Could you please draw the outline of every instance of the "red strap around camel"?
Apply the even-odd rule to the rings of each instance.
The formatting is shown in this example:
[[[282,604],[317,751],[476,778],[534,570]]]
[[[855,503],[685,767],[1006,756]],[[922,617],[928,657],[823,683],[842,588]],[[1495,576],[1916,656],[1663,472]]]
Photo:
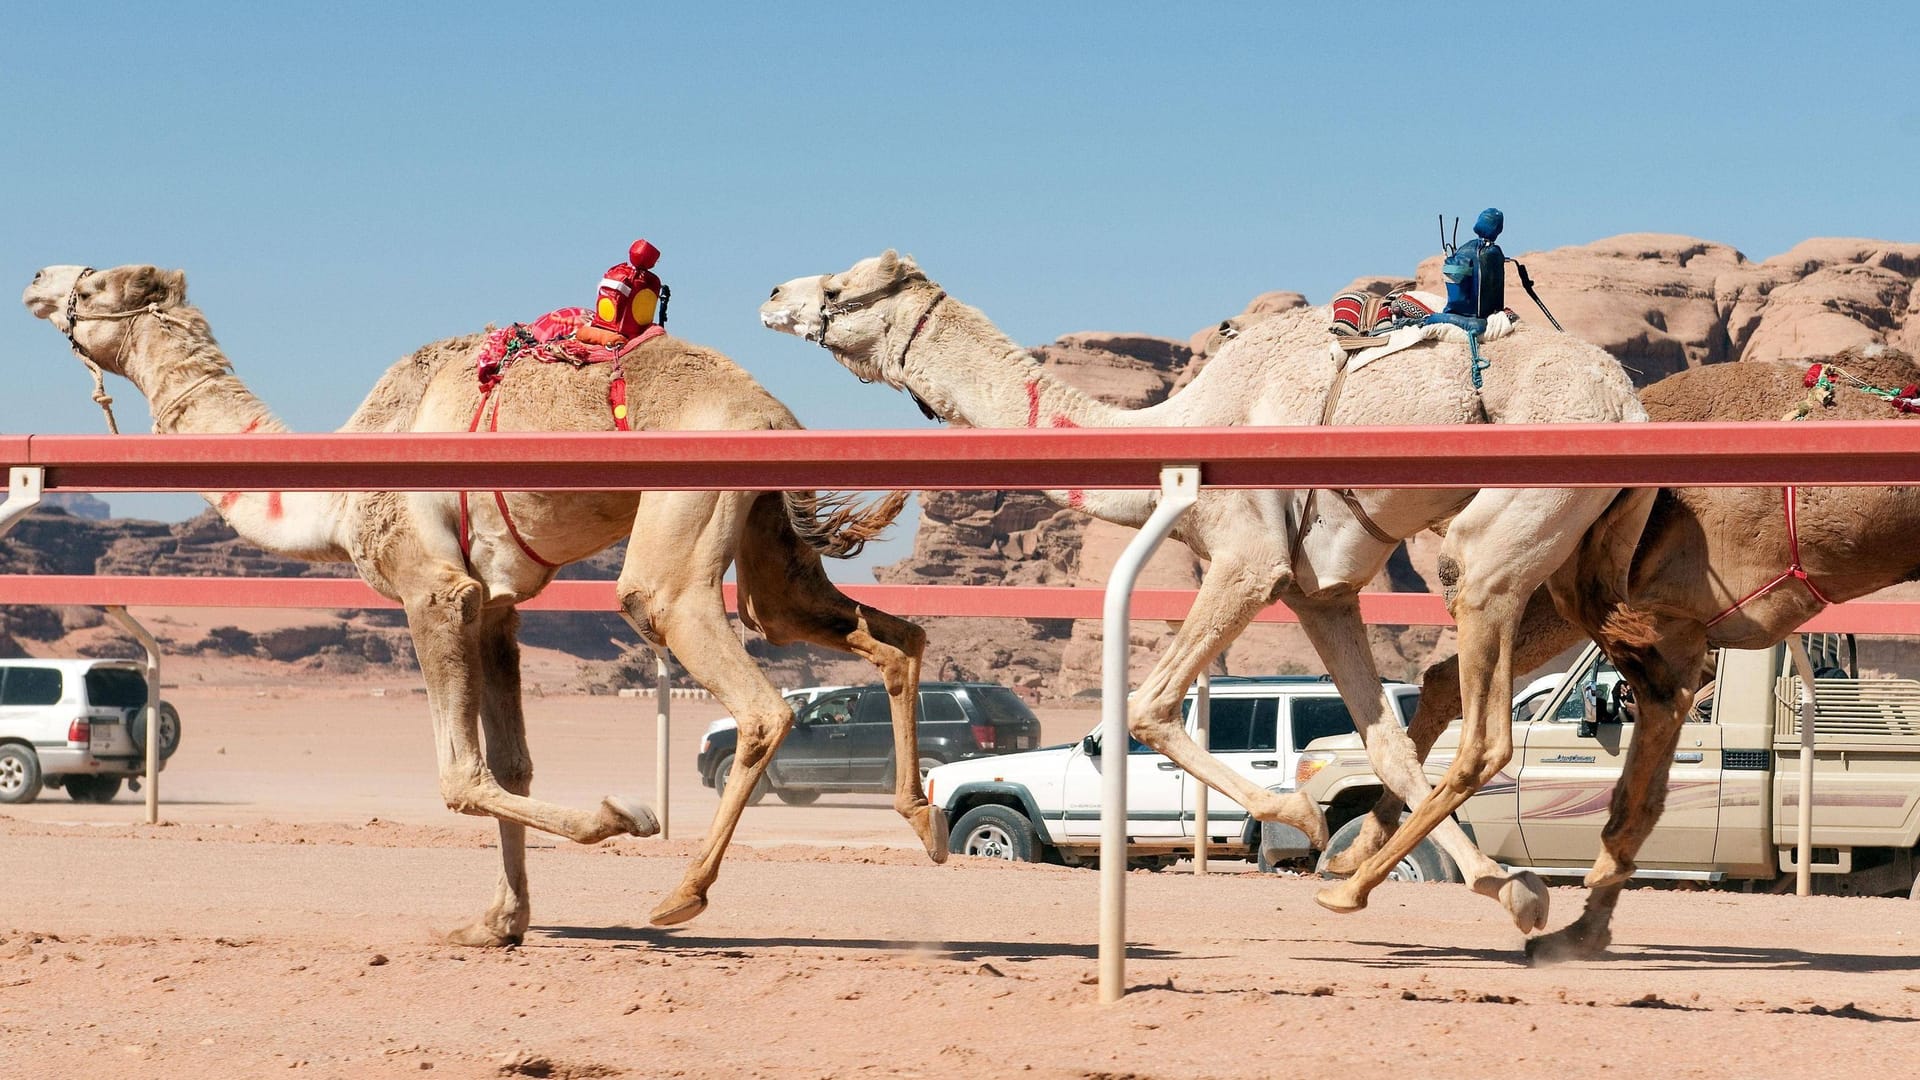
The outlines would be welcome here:
[[[476,359],[476,373],[481,389],[481,398],[468,430],[478,433],[483,416],[488,420],[487,431],[497,432],[497,405],[494,394],[512,363],[530,354],[541,362],[566,363],[579,367],[618,361],[642,344],[665,334],[664,327],[654,323],[619,347],[609,348],[578,341],[573,335],[591,319],[582,308],[562,308],[543,316],[530,324],[516,324],[490,333]],[[617,364],[608,388],[608,408],[616,430],[632,431],[624,369]],[[510,537],[527,557],[543,567],[556,568],[560,565],[538,555],[519,533],[511,517],[504,493],[494,490],[493,497]],[[469,492],[458,492],[460,546],[464,560],[470,563],[472,542]]]
[[[1766,595],[1790,579],[1798,579],[1813,597],[1825,606],[1834,603],[1821,593],[1802,564],[1797,534],[1796,498],[1797,488],[1790,486],[1783,489],[1786,525],[1788,532],[1790,563],[1784,571],[1706,623],[1709,629],[1733,615],[1750,603]]]

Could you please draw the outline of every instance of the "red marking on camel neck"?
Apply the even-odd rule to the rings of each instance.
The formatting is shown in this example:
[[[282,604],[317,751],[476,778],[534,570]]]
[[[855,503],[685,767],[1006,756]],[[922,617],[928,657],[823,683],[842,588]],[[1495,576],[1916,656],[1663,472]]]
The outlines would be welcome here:
[[[1029,404],[1029,414],[1026,425],[1029,429],[1038,427],[1040,407],[1040,387],[1037,379],[1030,379],[1025,386]]]
[[[242,492],[234,492],[230,491],[222,495],[218,503],[218,510],[224,514],[234,506],[242,496]]]
[[[282,492],[270,492],[268,496],[267,517],[271,520],[280,520],[283,516],[283,507]]]
[[[264,421],[264,417],[256,417],[243,428],[241,433],[246,434],[250,434],[257,431]]]

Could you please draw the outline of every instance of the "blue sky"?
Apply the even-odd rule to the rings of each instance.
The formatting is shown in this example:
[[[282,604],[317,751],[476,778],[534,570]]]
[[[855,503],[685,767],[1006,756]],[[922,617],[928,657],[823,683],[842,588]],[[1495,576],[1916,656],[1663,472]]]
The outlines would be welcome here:
[[[1405,272],[1435,248],[1433,217],[1504,208],[1510,252],[1552,247],[1630,231],[1678,232],[1722,241],[1758,259],[1820,234],[1919,240],[1920,100],[1911,92],[1917,33],[1895,5],[1520,5],[1465,15],[1461,4],[1310,14],[1267,5],[762,5],[729,13],[684,6],[330,5],[93,4],[12,12],[0,46],[1,280],[11,297],[41,264],[151,262],[182,269],[239,372],[299,430],[336,427],[387,363],[427,340],[588,300],[600,272],[642,234],[662,247],[676,333],[729,352],[814,427],[919,427],[926,422],[898,395],[857,384],[813,346],[760,329],[754,311],[774,282],[843,267],[890,245],[915,254],[934,277],[1027,343],[1089,328],[1185,336],[1269,288],[1297,288],[1318,300],[1359,274]],[[56,334],[10,302],[0,314],[0,431],[101,431],[83,374]],[[182,517],[200,504],[177,496],[114,496],[118,511]],[[126,427],[146,420],[122,385]]]

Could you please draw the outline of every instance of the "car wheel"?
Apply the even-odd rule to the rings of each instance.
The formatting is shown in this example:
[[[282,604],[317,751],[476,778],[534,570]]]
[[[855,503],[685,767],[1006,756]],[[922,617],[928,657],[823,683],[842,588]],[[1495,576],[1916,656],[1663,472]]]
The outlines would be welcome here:
[[[1032,823],[1021,812],[996,804],[976,806],[964,814],[950,832],[949,849],[952,853],[1022,862],[1039,862],[1041,857],[1041,846]]]
[[[71,799],[76,802],[87,803],[109,803],[116,797],[122,787],[122,780],[119,776],[77,774],[67,778],[65,786]]]
[[[725,755],[718,764],[715,771],[715,786],[718,796],[724,799],[735,759],[735,755]],[[770,789],[770,783],[764,772],[746,801],[746,805],[755,805],[762,801]]]
[[[776,788],[774,794],[783,802],[789,805],[800,806],[813,804],[821,797],[821,791],[814,789],[798,789]]]
[[[1411,881],[1434,881],[1460,883],[1465,879],[1451,858],[1429,838],[1422,838],[1418,845],[1397,863],[1387,875],[1390,880]],[[1351,846],[1369,816],[1363,814],[1349,821],[1332,835],[1316,866],[1316,871],[1327,877],[1324,868],[1331,857]]]
[[[42,777],[37,756],[30,747],[17,744],[0,745],[0,803],[17,804],[34,802],[42,789]]]
[[[159,757],[163,761],[171,757],[178,748],[181,738],[181,721],[177,711],[169,702],[161,701],[159,708],[159,726],[160,732]],[[144,755],[146,748],[146,709],[137,709],[127,723],[128,734],[137,752]]]

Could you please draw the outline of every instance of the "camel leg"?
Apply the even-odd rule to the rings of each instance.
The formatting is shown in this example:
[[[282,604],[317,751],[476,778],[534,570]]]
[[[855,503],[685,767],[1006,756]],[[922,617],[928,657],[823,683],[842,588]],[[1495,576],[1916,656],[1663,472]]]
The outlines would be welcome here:
[[[1559,613],[1547,589],[1540,588],[1530,597],[1515,637],[1513,669],[1524,674],[1585,639],[1581,630]],[[1457,657],[1450,657],[1428,668],[1422,677],[1420,702],[1407,730],[1419,760],[1424,763],[1435,741],[1462,712]],[[1326,872],[1341,876],[1349,875],[1384,844],[1398,824],[1407,803],[1389,787],[1381,795],[1351,846],[1327,860]]]
[[[1294,605],[1304,629],[1343,695],[1376,774],[1385,786],[1407,802],[1416,806],[1430,797],[1430,789],[1412,741],[1394,718],[1385,714],[1377,671],[1355,596],[1332,602],[1302,602]],[[1524,933],[1545,927],[1550,897],[1543,882],[1529,871],[1508,875],[1467,837],[1451,817],[1440,819],[1432,836],[1461,869],[1473,891],[1497,899]]]
[[[1608,490],[1488,489],[1480,492],[1450,527],[1441,558],[1441,575],[1452,582],[1450,607],[1458,627],[1463,719],[1460,748],[1441,784],[1417,805],[1408,821],[1348,879],[1321,891],[1315,899],[1330,910],[1353,911],[1364,907],[1369,893],[1416,844],[1507,765],[1512,753],[1511,697],[1514,642],[1521,616],[1535,589],[1572,555],[1590,524],[1608,507],[1616,492]]]
[[[480,631],[481,684],[480,715],[487,767],[502,788],[521,797],[529,794],[533,768],[527,745],[521,695],[519,647],[517,642],[518,612],[512,608],[483,610]],[[500,818],[498,824],[503,869],[493,902],[477,920],[447,936],[452,944],[483,946],[519,945],[531,920],[525,851],[526,826]]]
[[[857,605],[835,587],[823,571],[820,556],[802,542],[791,528],[779,496],[763,496],[754,503],[735,564],[743,605],[765,637],[777,645],[802,640],[859,656],[875,665],[888,692],[894,735],[895,809],[910,823],[935,864],[947,861],[948,825],[944,813],[929,804],[918,776],[919,744],[917,734],[918,689],[926,636],[919,626],[873,608]]]
[[[1130,699],[1128,713],[1129,732],[1142,743],[1172,760],[1197,780],[1240,804],[1257,820],[1287,823],[1305,832],[1316,848],[1324,848],[1328,835],[1324,812],[1313,800],[1297,792],[1283,793],[1268,791],[1235,772],[1197,744],[1186,731],[1179,709],[1188,687],[1230,641],[1239,635],[1276,593],[1278,569],[1285,561],[1282,556],[1258,561],[1216,555],[1201,583],[1194,603],[1167,650]],[[1124,746],[1106,750],[1117,756],[1126,753]]]
[[[623,610],[652,644],[670,648],[679,664],[733,714],[738,725],[735,760],[713,821],[699,853],[676,888],[649,915],[653,925],[668,925],[691,920],[707,908],[707,891],[718,876],[721,861],[749,797],[794,721],[791,709],[751,659],[727,617],[720,583],[735,553],[754,492],[649,492],[642,496],[617,590]],[[659,550],[669,540],[673,550]]]
[[[650,809],[609,796],[593,814],[543,802],[504,789],[482,758],[478,716],[482,694],[482,586],[456,566],[426,561],[406,588],[404,606],[417,655],[428,688],[442,796],[449,808],[464,814],[493,817],[590,845],[621,833],[647,837],[659,829]]]
[[[1567,928],[1528,943],[1528,955],[1538,964],[1598,956],[1610,943],[1610,922],[1620,889],[1636,870],[1634,859],[1665,809],[1671,763],[1696,691],[1692,684],[1705,658],[1704,629],[1696,625],[1678,627],[1663,625],[1658,639],[1648,650],[1624,649],[1615,664],[1634,689],[1639,712],[1622,771],[1613,792],[1608,821],[1602,832],[1602,851],[1585,880],[1591,892],[1583,916]]]

